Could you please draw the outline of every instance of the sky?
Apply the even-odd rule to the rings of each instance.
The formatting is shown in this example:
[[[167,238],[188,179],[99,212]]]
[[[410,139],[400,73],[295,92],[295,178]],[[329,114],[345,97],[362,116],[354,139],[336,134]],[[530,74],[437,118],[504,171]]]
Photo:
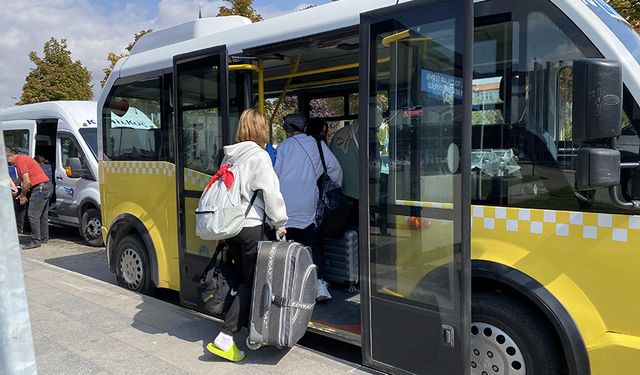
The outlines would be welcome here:
[[[99,97],[101,88],[99,82],[104,77],[103,69],[108,66],[107,54],[111,51],[121,54],[138,31],[151,28],[157,30],[196,18],[200,8],[203,17],[215,16],[223,1],[217,0],[37,0],[0,0],[0,107],[13,106],[21,94],[25,78],[34,65],[28,58],[29,51],[34,51],[42,57],[44,43],[52,37],[59,39],[66,39],[74,61],[79,60],[91,71],[94,96],[95,101]],[[330,0],[255,0],[253,6],[265,19],[296,11],[311,4],[320,5]]]

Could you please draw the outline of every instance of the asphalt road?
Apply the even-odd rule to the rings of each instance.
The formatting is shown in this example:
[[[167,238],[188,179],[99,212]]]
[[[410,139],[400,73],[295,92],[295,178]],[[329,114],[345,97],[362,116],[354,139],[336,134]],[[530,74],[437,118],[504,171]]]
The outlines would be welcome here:
[[[78,273],[112,284],[116,285],[115,275],[108,270],[103,247],[98,248],[85,245],[76,228],[50,226],[50,240],[47,244],[39,248],[20,251],[23,257],[40,260],[52,265]],[[360,347],[348,344],[313,333],[307,333],[299,343],[299,345],[354,363],[361,364],[361,351]],[[169,290],[161,290],[156,297],[170,303],[179,304],[179,293]],[[29,242],[30,236],[20,235],[20,244]]]

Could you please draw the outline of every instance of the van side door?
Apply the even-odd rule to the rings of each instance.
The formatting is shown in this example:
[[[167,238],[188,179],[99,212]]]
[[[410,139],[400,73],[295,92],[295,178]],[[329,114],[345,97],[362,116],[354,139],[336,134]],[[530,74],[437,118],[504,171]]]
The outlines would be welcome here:
[[[57,143],[55,178],[56,202],[52,208],[59,221],[69,224],[79,224],[80,206],[82,195],[82,190],[86,188],[92,181],[91,176],[92,176],[85,153],[82,150],[74,134],[67,132],[58,132]],[[71,171],[70,158],[76,158],[80,159],[82,170]]]

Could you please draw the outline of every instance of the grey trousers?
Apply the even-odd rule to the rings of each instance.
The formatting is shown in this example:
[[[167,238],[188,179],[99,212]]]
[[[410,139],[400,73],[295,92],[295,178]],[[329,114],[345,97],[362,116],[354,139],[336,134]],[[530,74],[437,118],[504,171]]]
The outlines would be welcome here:
[[[29,222],[31,227],[32,241],[39,243],[48,240],[49,236],[48,216],[49,206],[49,200],[53,192],[53,184],[48,180],[47,182],[39,184],[32,188],[31,195],[29,200],[28,213]]]

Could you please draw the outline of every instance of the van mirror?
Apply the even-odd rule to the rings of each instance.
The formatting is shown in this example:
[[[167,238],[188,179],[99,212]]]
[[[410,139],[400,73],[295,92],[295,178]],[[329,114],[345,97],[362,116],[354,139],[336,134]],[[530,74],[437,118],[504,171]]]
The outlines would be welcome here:
[[[582,148],[578,150],[576,170],[576,188],[579,190],[589,190],[616,186],[620,184],[620,152],[617,150],[601,148]]]
[[[598,59],[590,59],[586,60],[576,60],[573,64],[573,100],[572,117],[573,129],[572,133],[574,143],[581,144],[599,142],[620,136],[620,128],[622,112],[622,93],[623,89],[622,78],[622,71],[620,63],[614,60]]]
[[[79,158],[73,157],[68,159],[69,164],[70,165],[66,168],[68,177],[73,178],[80,178],[84,176],[86,171],[82,168],[82,164]]]

